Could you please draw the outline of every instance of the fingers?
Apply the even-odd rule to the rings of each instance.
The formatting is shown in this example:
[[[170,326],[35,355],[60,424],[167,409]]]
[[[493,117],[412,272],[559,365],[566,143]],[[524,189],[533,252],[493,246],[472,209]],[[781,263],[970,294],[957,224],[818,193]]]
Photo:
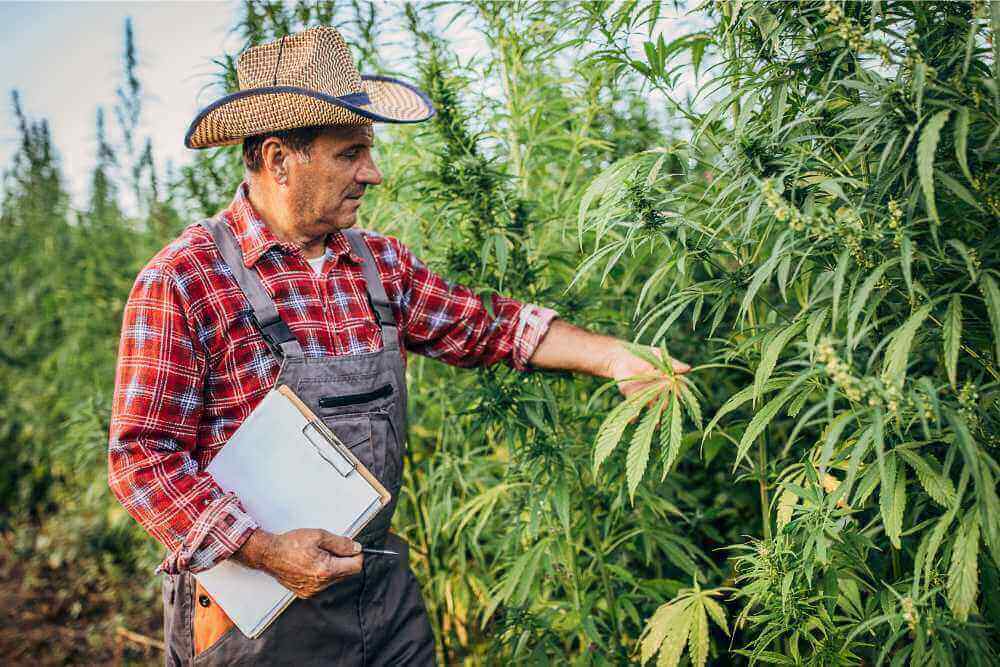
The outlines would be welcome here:
[[[361,552],[361,545],[350,538],[333,534],[327,531],[321,531],[321,536],[317,543],[318,547],[335,555],[346,557],[353,556]]]
[[[672,367],[674,372],[679,374],[683,374],[688,372],[691,370],[691,366],[683,362],[679,361],[675,359],[672,359]]]
[[[324,574],[331,582],[346,577],[357,574],[362,570],[364,556],[361,554],[349,557],[329,557],[324,567]]]
[[[338,581],[361,572],[363,565],[363,555],[359,554],[351,557],[341,557],[335,556],[324,550],[318,550],[316,558],[311,565],[301,572],[282,580],[283,584],[295,593],[298,597],[307,599],[312,597]]]

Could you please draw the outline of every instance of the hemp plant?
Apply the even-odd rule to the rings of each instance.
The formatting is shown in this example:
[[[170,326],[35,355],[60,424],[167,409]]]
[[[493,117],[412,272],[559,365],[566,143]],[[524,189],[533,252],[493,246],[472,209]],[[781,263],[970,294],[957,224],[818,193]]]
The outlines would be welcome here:
[[[682,345],[692,335],[704,342],[698,385],[712,388],[703,402],[711,417],[700,439],[724,437],[734,482],[756,485],[759,525],[728,545],[733,555],[717,580],[735,586],[725,605],[735,618],[731,646],[715,643],[721,661],[804,665],[893,664],[988,665],[998,659],[1000,610],[993,594],[1000,580],[1000,509],[997,450],[1000,421],[1000,253],[996,191],[1000,188],[1000,64],[997,42],[1000,2],[718,2],[699,5],[709,29],[666,41],[652,34],[659,3],[630,3],[599,15],[597,6],[584,9],[584,19],[605,27],[595,59],[638,73],[691,123],[687,139],[622,158],[593,180],[579,207],[578,232],[594,246],[577,275],[629,276],[641,289],[633,307],[640,330],[652,344]],[[610,411],[594,447],[596,460],[605,460],[627,414],[640,420],[628,454],[642,453],[658,407],[638,413],[638,400]],[[649,619],[646,637],[677,637],[659,648],[658,665],[677,665],[687,617],[659,612]],[[706,64],[698,95],[683,102],[674,72]],[[631,50],[626,36],[649,24],[644,51]],[[707,652],[691,636],[691,662],[705,663]],[[635,489],[637,466],[627,468],[622,483]],[[642,645],[642,661],[653,658],[649,643]]]

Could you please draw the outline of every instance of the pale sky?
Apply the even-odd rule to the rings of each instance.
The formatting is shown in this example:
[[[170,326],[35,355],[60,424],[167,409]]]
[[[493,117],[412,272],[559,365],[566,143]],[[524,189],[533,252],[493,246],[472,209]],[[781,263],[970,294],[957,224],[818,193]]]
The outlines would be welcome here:
[[[17,134],[9,95],[14,88],[20,92],[22,107],[30,119],[47,118],[66,182],[76,205],[84,206],[96,151],[95,117],[98,106],[103,106],[111,140],[115,143],[113,108],[121,81],[125,18],[131,16],[139,60],[138,75],[143,87],[142,125],[138,137],[151,136],[157,165],[162,172],[169,159],[176,167],[190,160],[193,152],[183,146],[183,136],[198,110],[215,100],[222,92],[212,85],[220,69],[211,60],[242,48],[240,37],[229,33],[241,7],[238,2],[209,2],[202,0],[147,2],[0,2],[0,164],[0,170],[6,169],[16,148]],[[463,61],[483,48],[483,38],[458,21],[451,25],[443,9],[435,18]],[[689,21],[671,8],[653,33],[670,33]],[[383,56],[406,54],[405,42],[395,42]],[[643,36],[636,39],[635,50],[641,54]]]
[[[139,60],[139,77],[144,89],[142,136],[151,135],[160,168],[171,158],[178,165],[188,160],[190,151],[183,147],[183,135],[197,111],[214,99],[217,91],[201,90],[218,70],[211,59],[240,47],[240,38],[228,34],[238,7],[230,2],[0,2],[0,94],[0,167],[5,168],[16,148],[17,137],[10,98],[11,89],[19,90],[23,109],[30,118],[47,118],[62,163],[64,175],[77,203],[85,196],[96,149],[95,118],[97,106],[103,105],[108,126],[114,126],[112,110],[121,78],[125,18],[131,15]]]

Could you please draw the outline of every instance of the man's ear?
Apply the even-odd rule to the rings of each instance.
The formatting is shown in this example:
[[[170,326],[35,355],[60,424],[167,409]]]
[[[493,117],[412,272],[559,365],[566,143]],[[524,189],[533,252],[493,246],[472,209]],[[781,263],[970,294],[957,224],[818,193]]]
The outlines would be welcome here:
[[[287,160],[289,156],[289,152],[281,140],[275,137],[267,137],[261,145],[262,166],[264,171],[278,184],[283,185],[287,183]]]

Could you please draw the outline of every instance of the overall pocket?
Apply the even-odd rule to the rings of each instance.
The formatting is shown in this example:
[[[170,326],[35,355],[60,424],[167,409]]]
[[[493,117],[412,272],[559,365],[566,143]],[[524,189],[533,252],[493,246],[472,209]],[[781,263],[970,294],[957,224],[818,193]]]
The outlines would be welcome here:
[[[379,387],[369,391],[335,395],[321,396],[318,401],[320,408],[332,408],[350,405],[357,405],[373,401],[391,396],[393,392],[393,386],[389,383],[385,383]]]
[[[239,632],[234,623],[194,577],[190,580],[195,584],[192,588],[192,635],[195,658],[206,659],[209,651],[215,652],[226,640],[234,634]]]
[[[368,413],[353,413],[349,414],[331,415],[322,417],[323,422],[358,459],[373,474],[381,480],[383,473],[383,469],[381,457],[376,456],[372,435],[372,422]]]

